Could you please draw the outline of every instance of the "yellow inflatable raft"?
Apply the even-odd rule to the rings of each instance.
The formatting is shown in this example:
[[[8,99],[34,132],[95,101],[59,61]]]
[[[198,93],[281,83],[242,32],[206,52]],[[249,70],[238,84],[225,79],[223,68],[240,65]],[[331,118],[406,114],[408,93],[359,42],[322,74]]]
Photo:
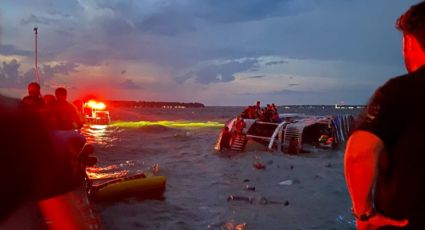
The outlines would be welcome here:
[[[96,200],[107,200],[114,199],[127,196],[138,196],[142,197],[146,195],[162,195],[165,190],[166,177],[162,176],[148,175],[147,177],[144,173],[133,176],[114,180],[95,186],[93,186],[90,192],[91,197]]]

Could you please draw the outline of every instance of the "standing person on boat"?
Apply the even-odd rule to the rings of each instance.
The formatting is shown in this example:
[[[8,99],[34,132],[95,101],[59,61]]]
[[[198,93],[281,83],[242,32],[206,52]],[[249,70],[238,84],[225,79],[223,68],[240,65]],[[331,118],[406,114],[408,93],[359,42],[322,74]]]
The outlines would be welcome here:
[[[22,105],[27,108],[34,109],[38,109],[36,110],[42,109],[45,105],[41,95],[40,85],[39,84],[35,82],[31,82],[28,86],[28,95],[23,98],[22,101]]]
[[[243,131],[246,126],[246,124],[243,118],[240,118],[242,117],[238,115],[235,120],[232,127],[230,146],[232,150],[242,150],[244,146],[243,142],[244,143],[246,139],[246,137]]]
[[[425,139],[425,125],[422,104],[425,94],[425,1],[413,6],[397,20],[396,27],[403,32],[403,54],[408,74],[391,79],[376,91],[360,118],[357,129],[350,137],[347,146],[345,157],[345,175],[353,206],[353,213],[357,220],[358,229],[394,229],[399,226],[408,229],[425,229],[425,147],[423,143]]]
[[[246,126],[246,124],[244,120],[244,119],[239,116],[238,116],[237,120],[235,125],[236,125],[235,129],[237,133],[237,134],[241,135],[243,134],[243,130]]]
[[[240,136],[243,135],[243,130],[246,126],[246,124],[242,117],[238,115],[235,121],[232,129],[233,131],[233,140],[236,136]]]
[[[220,144],[220,150],[226,149],[230,148],[230,143],[232,135],[227,126],[225,126],[222,131],[222,136]]]
[[[256,118],[260,118],[262,114],[262,110],[261,108],[260,101],[257,101],[254,109],[255,109],[256,114]]]
[[[76,108],[71,104],[67,101],[67,91],[65,88],[61,87],[55,90],[55,94],[56,100],[53,105],[53,110],[57,120],[57,125],[56,129],[63,130],[80,129],[82,126],[82,121]]]
[[[277,111],[277,107],[273,102],[271,106],[272,110],[272,122],[281,123],[282,121],[279,116],[278,109]]]

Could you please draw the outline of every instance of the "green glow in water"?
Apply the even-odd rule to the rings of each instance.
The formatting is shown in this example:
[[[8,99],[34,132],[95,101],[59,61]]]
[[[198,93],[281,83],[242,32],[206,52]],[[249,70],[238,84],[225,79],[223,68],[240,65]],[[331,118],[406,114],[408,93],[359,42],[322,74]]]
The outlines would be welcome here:
[[[148,126],[153,126],[157,125],[174,128],[221,128],[224,126],[223,123],[209,121],[207,122],[203,122],[183,121],[115,121],[117,122],[112,122],[110,126],[125,128],[138,128]]]

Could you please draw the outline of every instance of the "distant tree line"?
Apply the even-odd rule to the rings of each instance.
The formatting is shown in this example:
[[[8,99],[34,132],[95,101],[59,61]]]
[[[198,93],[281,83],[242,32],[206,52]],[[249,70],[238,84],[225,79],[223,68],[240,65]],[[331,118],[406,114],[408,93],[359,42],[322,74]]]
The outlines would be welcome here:
[[[164,102],[144,101],[123,101],[111,100],[113,101],[108,101],[108,104],[112,106],[119,107],[136,107],[157,108],[201,108],[205,107],[205,105],[201,103],[195,102],[191,103],[177,102]]]

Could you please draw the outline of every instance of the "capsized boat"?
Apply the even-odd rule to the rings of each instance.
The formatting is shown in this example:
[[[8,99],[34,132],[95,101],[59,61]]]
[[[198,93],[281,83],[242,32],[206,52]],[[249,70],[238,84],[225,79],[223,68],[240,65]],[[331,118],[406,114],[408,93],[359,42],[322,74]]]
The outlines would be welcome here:
[[[326,148],[335,148],[340,144],[346,141],[354,123],[354,117],[350,115],[322,116],[309,115],[293,113],[294,114],[279,114],[280,122],[266,122],[255,119],[244,119],[246,126],[242,132],[246,135],[236,137],[230,144],[230,149],[242,151],[248,148],[258,148],[258,143],[270,150],[274,149],[285,152],[289,147],[291,140],[296,140],[299,149],[306,149],[308,145]],[[222,140],[222,134],[220,134],[216,142],[215,149],[220,151],[223,145]],[[234,127],[236,117],[227,121],[225,125],[230,131]],[[330,142],[318,142],[325,134]]]

